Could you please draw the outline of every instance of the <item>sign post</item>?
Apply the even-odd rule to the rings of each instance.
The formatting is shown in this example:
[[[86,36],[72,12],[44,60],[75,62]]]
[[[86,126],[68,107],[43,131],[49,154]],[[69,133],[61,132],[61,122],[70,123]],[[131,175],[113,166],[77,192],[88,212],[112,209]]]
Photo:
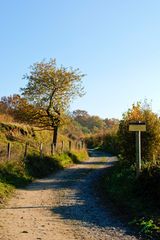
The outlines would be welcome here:
[[[137,121],[135,122],[130,122],[129,125],[129,131],[137,132],[136,133],[136,163],[137,175],[138,177],[141,171],[141,132],[144,131],[142,132],[146,131],[146,126],[145,122]]]

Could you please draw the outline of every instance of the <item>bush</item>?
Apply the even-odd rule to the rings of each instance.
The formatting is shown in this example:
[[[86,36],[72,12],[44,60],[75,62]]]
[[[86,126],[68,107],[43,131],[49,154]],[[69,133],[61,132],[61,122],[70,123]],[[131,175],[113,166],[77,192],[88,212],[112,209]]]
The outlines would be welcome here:
[[[119,151],[119,145],[117,133],[109,133],[111,134],[106,134],[104,138],[104,149],[108,152],[115,155],[118,155]]]
[[[118,141],[117,130],[116,130],[107,131],[107,132],[103,134],[96,134],[92,135],[87,138],[86,137],[86,141],[88,148],[94,148],[94,149],[106,151],[112,154],[117,155],[118,155],[119,151],[119,146]]]
[[[114,203],[117,206],[118,210],[121,209],[123,214],[127,215],[127,220],[128,218],[129,223],[137,227],[140,233],[143,233],[153,238],[149,239],[159,239],[160,235],[160,221],[159,217],[160,209],[159,211],[160,203],[160,192],[159,188],[160,184],[160,168],[153,167],[152,169],[145,168],[142,172],[139,178],[135,178],[135,170],[133,166],[129,166],[124,164],[124,162],[118,162],[115,166],[108,170],[105,176],[104,176],[102,185],[107,194],[107,199],[110,198]]]
[[[45,156],[41,158],[39,155],[33,154],[34,155],[29,155],[27,156],[26,165],[26,170],[30,176],[33,176],[35,178],[40,178],[49,175],[49,174],[54,172],[58,169],[62,168],[62,166],[59,160],[54,157],[54,158],[46,156]]]
[[[88,159],[88,154],[86,150],[84,149],[82,150],[77,150],[79,151],[73,150],[67,153],[71,159],[72,159],[73,163],[80,163],[80,162]]]
[[[108,192],[110,197],[115,203],[118,207],[123,205],[124,209],[130,206],[134,212],[134,205],[132,204],[132,200],[133,200],[135,196],[133,192],[134,187],[135,183],[135,171],[134,167],[129,167],[124,164],[120,162],[117,162],[114,167],[110,169],[105,178],[105,182],[104,185],[106,188],[107,192]]]
[[[145,121],[146,123],[146,127],[147,131],[146,132],[142,132],[141,145],[142,149],[142,158],[143,162],[152,162],[159,161],[160,149],[160,121],[157,115],[150,110],[149,107],[147,108],[138,103],[137,105],[133,105],[132,109],[129,109],[128,112],[123,115],[123,119],[120,122],[118,134],[120,149],[121,156],[131,164],[135,163],[136,156],[135,155],[136,151],[135,144],[135,133],[133,132],[129,132],[129,123],[132,121]]]
[[[151,167],[145,167],[142,172],[138,179],[136,181],[136,192],[141,196],[148,201],[152,202],[151,206],[156,206],[160,207],[160,166],[153,166]]]
[[[31,181],[31,177],[25,172],[24,166],[22,162],[12,161],[8,161],[10,162],[1,163],[0,166],[0,182],[1,182],[5,183],[10,184],[16,187],[20,187]]]
[[[12,185],[2,182],[0,182],[0,204],[4,203],[8,196],[10,195],[14,188]]]
[[[89,135],[89,137],[86,137],[85,141],[87,145],[88,148],[97,148],[101,149],[102,148],[103,140],[103,135],[101,134],[91,134],[93,135]]]

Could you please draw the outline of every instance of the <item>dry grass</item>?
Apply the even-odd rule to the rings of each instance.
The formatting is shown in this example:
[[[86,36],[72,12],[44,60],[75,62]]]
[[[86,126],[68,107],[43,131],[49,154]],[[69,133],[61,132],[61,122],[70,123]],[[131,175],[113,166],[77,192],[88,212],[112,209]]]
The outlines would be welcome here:
[[[0,122],[10,123],[14,123],[14,118],[10,115],[6,114],[2,114],[1,112],[0,117]]]

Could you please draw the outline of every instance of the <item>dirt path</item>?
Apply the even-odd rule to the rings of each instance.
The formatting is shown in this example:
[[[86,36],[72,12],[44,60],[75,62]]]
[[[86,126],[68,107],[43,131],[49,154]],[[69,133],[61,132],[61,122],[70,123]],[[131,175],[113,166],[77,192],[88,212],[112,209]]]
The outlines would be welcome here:
[[[0,210],[0,239],[3,240],[80,240],[136,240],[137,238],[131,235],[131,233],[121,224],[119,220],[115,219],[112,215],[109,208],[105,208],[101,206],[99,200],[94,191],[94,184],[104,169],[105,168],[110,166],[116,159],[112,157],[108,157],[108,163],[106,157],[101,157],[96,154],[86,162],[72,167],[63,171],[58,172],[56,175],[44,179],[38,180],[31,184],[25,189],[17,190],[14,197],[10,201],[5,208]]]

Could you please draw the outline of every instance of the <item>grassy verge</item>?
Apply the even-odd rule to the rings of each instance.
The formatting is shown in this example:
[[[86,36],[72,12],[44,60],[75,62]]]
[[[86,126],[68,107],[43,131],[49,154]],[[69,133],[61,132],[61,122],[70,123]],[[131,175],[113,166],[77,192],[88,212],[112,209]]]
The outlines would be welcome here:
[[[107,195],[113,201],[116,206],[118,210],[121,209],[121,213],[127,217],[129,224],[133,225],[138,230],[140,234],[144,234],[146,238],[144,239],[160,239],[160,189],[159,185],[160,177],[160,171],[159,166],[153,169],[149,169],[145,168],[144,169],[140,177],[138,178],[135,177],[135,170],[134,166],[130,166],[130,167],[125,164],[118,162],[115,166],[108,171],[103,178],[103,183],[104,189]]]
[[[28,175],[26,171],[25,172],[25,167],[23,163],[19,161],[15,161],[11,160],[13,161],[7,161],[0,164],[0,203],[3,204],[11,194],[14,190],[15,188],[22,187],[31,182],[32,178],[32,176]]]
[[[86,150],[83,150],[79,151],[75,151],[52,155],[54,157],[44,156],[42,158],[37,154],[29,154],[25,162],[21,160],[17,161],[12,160],[10,161],[4,161],[4,162],[0,164],[0,203],[4,203],[6,200],[11,194],[15,188],[23,187],[29,183],[35,178],[39,178],[44,177],[57,171],[75,163],[79,163],[85,159],[86,161],[88,157]]]
[[[69,152],[67,152],[68,156],[72,159],[73,163],[78,163],[82,162],[87,159],[88,159],[88,152],[85,150],[73,150]]]

